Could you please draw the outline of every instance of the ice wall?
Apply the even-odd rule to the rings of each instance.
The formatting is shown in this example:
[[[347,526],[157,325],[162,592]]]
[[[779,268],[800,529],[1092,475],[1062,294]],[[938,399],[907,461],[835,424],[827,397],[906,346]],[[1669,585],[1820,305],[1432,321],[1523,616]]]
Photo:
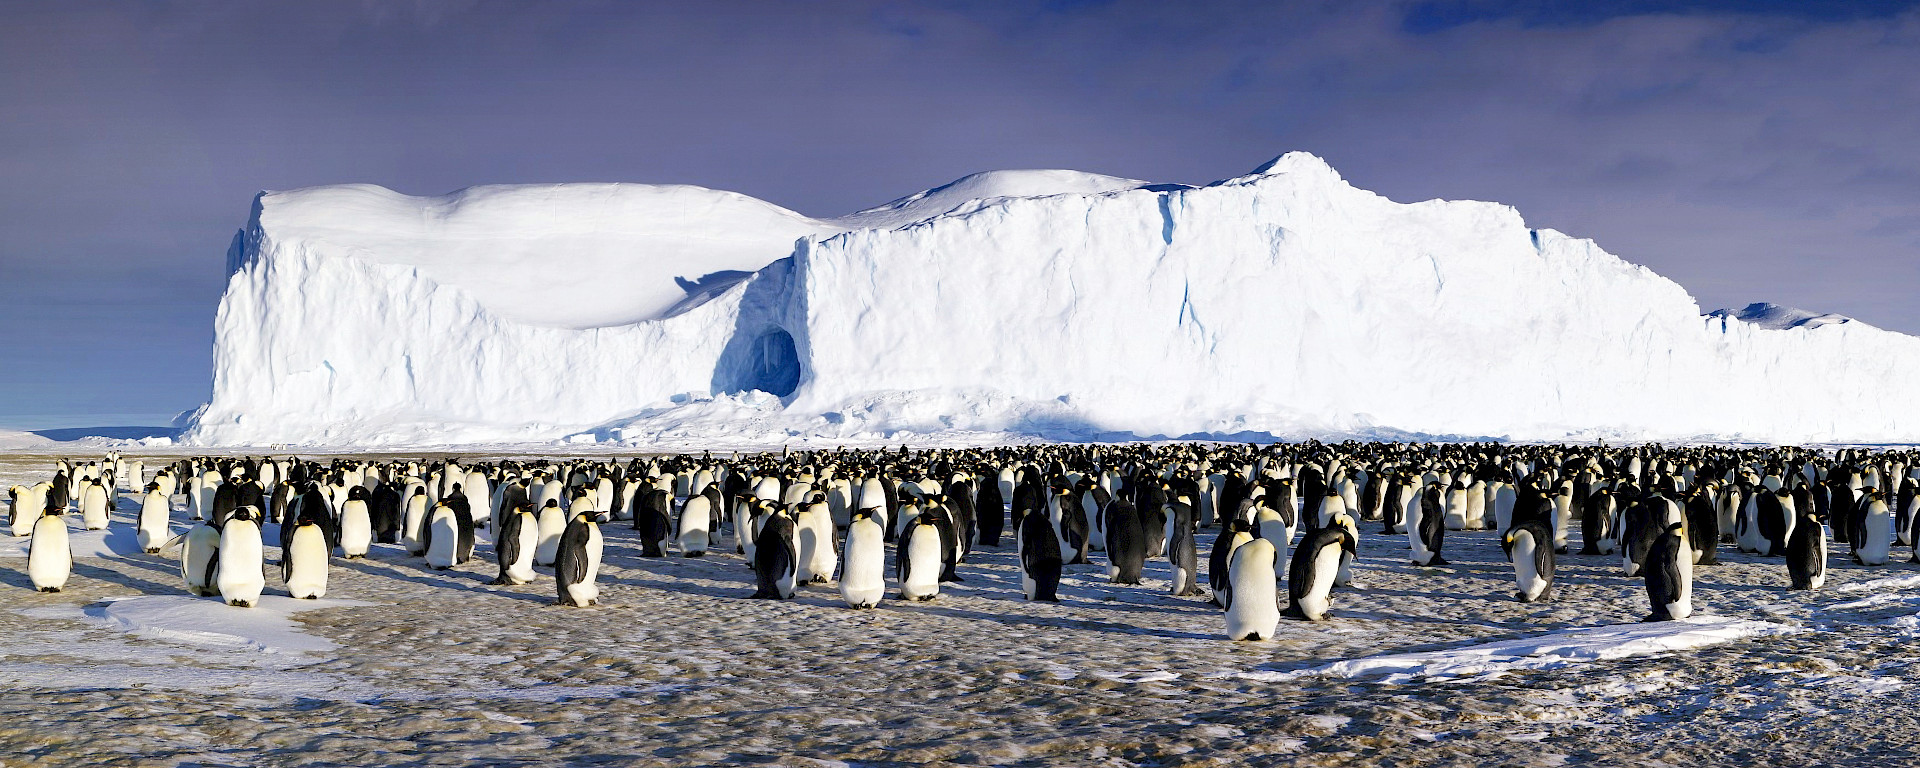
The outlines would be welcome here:
[[[1682,287],[1578,239],[1528,226],[1511,207],[1445,200],[1402,205],[1349,185],[1319,159],[1295,152],[1239,178],[1195,189],[1059,171],[980,175],[838,220],[811,220],[748,198],[692,188],[650,188],[584,214],[574,207],[594,195],[491,188],[490,205],[537,209],[489,234],[409,226],[454,198],[383,198],[367,218],[343,214],[329,189],[262,198],[232,257],[234,274],[218,315],[214,396],[187,436],[208,443],[451,443],[547,440],[580,434],[648,443],[709,439],[775,443],[802,437],[851,441],[935,433],[1012,434],[1056,438],[1176,436],[1439,435],[1524,439],[1609,438],[1894,441],[1920,440],[1920,420],[1902,394],[1920,372],[1920,340],[1853,321],[1780,326],[1778,312],[1705,316]],[[603,267],[656,287],[672,272],[728,273],[628,307],[611,301],[590,328],[569,317],[530,317],[519,296],[486,293],[484,286],[578,274],[541,254],[583,241],[599,243]],[[727,232],[727,247],[708,254],[684,237],[671,264],[658,260],[658,230]],[[687,195],[724,204],[660,210],[660,200]],[[494,236],[512,246],[504,257],[487,249]],[[657,222],[635,230],[621,216]]]

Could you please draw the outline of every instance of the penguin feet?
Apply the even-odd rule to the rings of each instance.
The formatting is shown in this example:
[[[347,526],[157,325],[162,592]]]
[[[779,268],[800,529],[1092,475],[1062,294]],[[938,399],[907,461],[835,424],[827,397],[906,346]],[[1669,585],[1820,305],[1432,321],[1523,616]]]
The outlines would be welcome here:
[[[38,590],[43,593],[57,593],[61,591],[61,587],[46,587]]]
[[[253,603],[249,601],[239,600],[230,600],[227,604],[234,607],[250,608],[253,607]]]
[[[1650,623],[1674,620],[1672,616],[1663,611],[1649,615],[1641,620],[1642,623]]]
[[[145,554],[158,554],[161,550],[158,548],[149,548],[145,550]]]
[[[303,599],[313,600],[318,599],[318,595],[310,594],[303,597]]]

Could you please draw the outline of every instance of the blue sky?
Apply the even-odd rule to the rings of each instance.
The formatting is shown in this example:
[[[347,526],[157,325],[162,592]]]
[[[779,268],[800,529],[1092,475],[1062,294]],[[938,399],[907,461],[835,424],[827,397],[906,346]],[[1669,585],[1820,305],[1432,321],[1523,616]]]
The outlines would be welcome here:
[[[1289,149],[1318,153],[1355,183],[1398,200],[1483,198],[1515,205],[1531,224],[1574,233],[1681,282],[1709,309],[1764,300],[1853,315],[1883,327],[1920,333],[1920,15],[1910,3],[1845,2],[995,3],[184,3],[0,2],[0,338],[0,428],[161,423],[207,398],[212,318],[224,281],[224,252],[257,190],[366,181],[421,195],[486,183],[598,181],[685,182],[747,193],[811,215],[838,215],[988,168],[1070,168],[1161,181],[1201,183],[1242,173]]]

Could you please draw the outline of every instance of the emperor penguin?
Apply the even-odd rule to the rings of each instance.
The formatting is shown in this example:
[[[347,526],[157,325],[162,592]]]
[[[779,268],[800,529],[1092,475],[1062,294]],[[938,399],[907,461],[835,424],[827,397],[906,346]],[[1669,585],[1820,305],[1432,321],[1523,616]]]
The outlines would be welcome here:
[[[139,546],[148,554],[159,553],[164,542],[168,541],[170,532],[169,526],[171,507],[169,500],[159,489],[158,485],[150,483],[146,487],[136,526],[136,536]]]
[[[1502,542],[1507,557],[1514,565],[1518,587],[1517,597],[1520,602],[1529,603],[1551,599],[1551,588],[1555,565],[1555,551],[1550,545],[1552,534],[1545,523],[1537,519],[1530,519],[1521,522],[1505,532]]]
[[[342,556],[349,560],[365,558],[370,550],[374,534],[369,503],[370,494],[364,486],[354,485],[349,490],[347,500],[341,505],[339,537]]]
[[[1184,501],[1175,501],[1169,505],[1171,515],[1168,521],[1168,554],[1172,575],[1169,591],[1173,596],[1202,596],[1206,594],[1197,584],[1198,570],[1197,543],[1195,537],[1194,507]]]
[[[942,572],[945,567],[945,548],[939,530],[930,516],[924,514],[909,521],[899,536],[896,557],[896,567],[900,598],[904,600],[923,601],[931,600],[938,596]]]
[[[499,571],[497,577],[489,584],[506,586],[530,583],[536,578],[533,559],[539,544],[539,523],[529,502],[519,501],[503,512],[495,532],[494,548]]]
[[[424,485],[415,487],[412,495],[407,497],[403,505],[404,511],[401,528],[402,545],[410,556],[422,556],[426,553],[425,532],[426,520],[432,506],[426,489]]]
[[[1814,513],[1808,512],[1803,515],[1788,543],[1786,555],[1786,562],[1790,579],[1790,590],[1820,590],[1826,581],[1827,538],[1825,530]]]
[[[31,486],[15,485],[10,489],[11,513],[11,535],[18,537],[31,536],[34,525],[49,506],[52,485],[46,481]]]
[[[1639,576],[1645,568],[1648,553],[1663,529],[1664,519],[1658,512],[1656,504],[1663,506],[1665,502],[1657,497],[1650,497],[1634,501],[1623,513],[1621,553],[1623,572],[1627,577]]]
[[[556,499],[546,499],[536,518],[536,546],[533,558],[534,566],[550,567],[555,564],[560,541],[569,522],[569,518]]]
[[[597,520],[600,513],[589,503],[573,512],[558,544],[555,565],[555,578],[558,595],[557,604],[562,606],[585,607],[597,605],[599,592],[597,581],[604,544]]]
[[[1717,565],[1717,549],[1720,538],[1717,511],[1714,507],[1711,496],[1703,486],[1695,486],[1687,495],[1684,504],[1685,529],[1694,565]]]
[[[703,495],[689,496],[682,506],[679,523],[677,541],[682,557],[695,558],[704,556],[708,552],[710,532],[713,527],[715,511],[709,496]]]
[[[302,513],[294,523],[294,530],[282,552],[281,567],[283,582],[291,597],[298,599],[317,599],[324,596],[327,589],[331,551],[325,530],[312,509]]]
[[[1798,518],[1794,498],[1786,489],[1777,491],[1757,493],[1756,522],[1758,553],[1770,557],[1782,555],[1794,524]],[[1839,518],[1835,518],[1836,532],[1844,525]]]
[[[1242,517],[1224,517],[1222,531],[1215,539],[1209,558],[1209,584],[1213,592],[1212,601],[1223,608],[1228,606],[1231,588],[1231,572],[1232,553],[1255,538],[1251,524]]]
[[[839,587],[843,598],[851,608],[874,608],[885,596],[885,532],[874,518],[873,509],[854,511],[847,530]]]
[[[1611,554],[1617,549],[1618,533],[1614,528],[1616,506],[1611,489],[1601,488],[1593,492],[1587,503],[1583,505],[1582,524],[1583,547],[1580,555],[1602,555]]]
[[[1885,565],[1890,559],[1893,537],[1892,516],[1884,494],[1879,488],[1869,488],[1864,491],[1859,503],[1860,511],[1855,514],[1861,521],[1858,528],[1859,534],[1852,542],[1853,555],[1857,564],[1868,566]]]
[[[829,581],[837,567],[837,554],[834,544],[835,532],[830,509],[823,492],[816,491],[811,493],[807,501],[799,505],[795,519],[795,538],[797,554],[797,579],[804,583],[823,584]]]
[[[110,492],[99,479],[91,479],[86,482],[79,495],[79,500],[83,525],[86,530],[104,530],[109,526]]]
[[[1063,565],[1061,550],[1052,525],[1045,515],[1034,513],[1023,516],[1016,532],[1016,542],[1022,573],[1023,593],[1028,601],[1059,602],[1057,591]]]
[[[233,510],[221,528],[216,585],[224,601],[229,605],[239,607],[252,607],[258,603],[265,586],[264,563],[264,549],[256,509],[250,506],[241,506]]]
[[[1140,585],[1147,555],[1147,538],[1139,515],[1133,504],[1123,499],[1116,498],[1110,501],[1106,507],[1107,525],[1103,526],[1106,531],[1106,553],[1109,563],[1108,572],[1110,583]]]
[[[37,591],[51,593],[61,591],[70,577],[73,563],[68,528],[63,509],[50,508],[37,518],[32,528],[28,554],[28,573],[32,584]]]
[[[755,571],[757,588],[752,597],[758,599],[787,599],[793,597],[796,589],[798,564],[795,543],[795,526],[785,510],[766,500],[758,500],[756,504],[763,505],[764,519],[755,540],[755,550],[752,564]]]
[[[1328,617],[1331,590],[1336,584],[1343,562],[1348,560],[1356,553],[1356,543],[1352,533],[1353,521],[1342,513],[1327,525],[1306,536],[1294,551],[1288,568],[1288,588],[1289,604],[1283,615],[1310,621],[1323,621]],[[1234,600],[1240,599],[1236,582]]]
[[[1225,592],[1227,600],[1225,619],[1227,636],[1233,640],[1257,641],[1271,638],[1276,634],[1281,613],[1278,604],[1278,583],[1275,577],[1275,562],[1278,558],[1275,546],[1267,539],[1252,539],[1233,551],[1229,569],[1230,574]],[[1319,540],[1321,532],[1336,538],[1344,536],[1344,530],[1322,529],[1303,540],[1302,549],[1310,542]]]
[[[219,530],[203,521],[193,525],[183,537],[179,563],[182,577],[190,594],[197,596],[213,595],[217,593],[216,575],[219,561],[218,557],[221,535]]]
[[[1054,525],[1061,549],[1061,557],[1066,564],[1085,564],[1090,562],[1087,557],[1089,546],[1089,526],[1083,506],[1075,499],[1073,491],[1067,487],[1054,490],[1048,501],[1048,514]]]
[[[999,547],[1006,522],[1006,506],[1013,476],[1010,470],[999,470],[997,474],[990,471],[979,485],[974,504],[978,527],[977,540],[980,546]]]
[[[1258,537],[1274,542],[1277,550],[1285,550],[1291,543],[1295,530],[1280,512],[1263,503],[1253,507],[1253,531],[1257,532]]]
[[[475,530],[470,510],[464,505],[450,503],[451,497],[434,505],[425,526],[427,543],[426,561],[429,567],[435,570],[446,570],[466,562],[471,558],[474,545]]]
[[[639,492],[633,504],[633,525],[640,535],[642,547],[641,557],[663,558],[673,537],[671,519],[671,495],[667,490],[650,487]],[[736,527],[736,536],[741,536],[740,532]]]
[[[1444,513],[1444,525],[1447,530],[1456,531],[1468,529],[1470,525],[1468,507],[1468,487],[1463,480],[1456,479],[1446,491]]]
[[[1692,562],[1682,538],[1684,525],[1671,522],[1649,550],[1643,570],[1651,608],[1651,614],[1643,620],[1648,622],[1684,619],[1692,614],[1691,592]]]
[[[1407,527],[1412,556],[1412,564],[1421,566],[1437,566],[1449,564],[1441,555],[1445,531],[1442,519],[1444,515],[1443,486],[1437,482],[1428,484],[1421,494],[1418,503],[1409,505]]]

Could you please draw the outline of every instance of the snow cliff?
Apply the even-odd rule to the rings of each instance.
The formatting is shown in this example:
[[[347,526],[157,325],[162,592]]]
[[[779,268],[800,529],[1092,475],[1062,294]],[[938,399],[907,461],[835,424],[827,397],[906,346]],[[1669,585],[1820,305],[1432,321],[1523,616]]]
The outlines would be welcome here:
[[[214,393],[184,437],[199,444],[423,444],[613,439],[648,445],[777,443],[797,438],[860,442],[938,433],[1067,439],[1178,436],[1245,438],[1321,436],[1912,441],[1920,438],[1920,417],[1903,399],[1906,381],[1920,380],[1920,340],[1849,320],[1763,305],[1706,316],[1680,286],[1580,239],[1528,226],[1511,207],[1478,202],[1397,203],[1350,185],[1316,156],[1293,152],[1246,175],[1195,189],[1059,170],[984,173],[840,219],[812,219],[744,196],[692,187],[589,184],[475,188],[439,198],[416,198],[365,185],[262,194],[229,254],[230,282],[217,314]]]

